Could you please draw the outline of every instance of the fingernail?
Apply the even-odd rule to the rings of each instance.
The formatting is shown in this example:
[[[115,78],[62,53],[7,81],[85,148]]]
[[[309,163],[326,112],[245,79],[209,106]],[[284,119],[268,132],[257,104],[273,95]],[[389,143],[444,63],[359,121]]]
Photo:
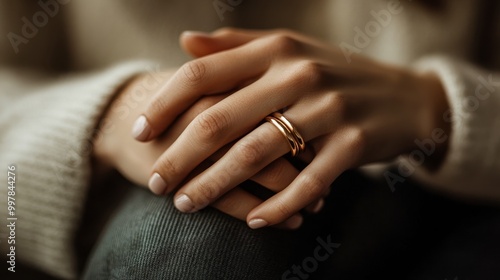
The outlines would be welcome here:
[[[189,213],[194,212],[195,208],[193,203],[189,197],[187,195],[183,194],[176,199],[174,203],[176,208],[180,211],[185,213]]]
[[[290,229],[297,229],[302,225],[303,221],[303,217],[300,215],[295,215],[290,218],[284,223],[285,227],[289,228]]]
[[[197,36],[206,37],[210,37],[212,36],[208,33],[203,32],[199,31],[195,31],[187,30],[189,31],[184,31],[182,34],[182,36]]]
[[[132,136],[136,139],[140,141],[142,141],[146,140],[151,132],[151,128],[145,116],[141,115],[135,122],[133,126],[132,132]]]
[[[269,223],[262,219],[253,219],[248,222],[248,226],[253,229],[256,229],[264,227],[268,225],[268,224]]]
[[[314,213],[319,213],[322,209],[324,206],[324,201],[322,198],[321,200],[317,202],[312,211]]]
[[[166,188],[167,190],[167,185],[164,179],[158,173],[154,173],[151,177],[148,183],[148,185],[151,191],[156,194],[158,195],[165,194]]]

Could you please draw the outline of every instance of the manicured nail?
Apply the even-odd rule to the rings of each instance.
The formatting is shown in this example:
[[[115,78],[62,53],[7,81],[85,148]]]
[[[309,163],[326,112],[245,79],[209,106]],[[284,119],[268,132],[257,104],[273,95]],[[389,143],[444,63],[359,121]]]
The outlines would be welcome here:
[[[297,229],[302,225],[303,221],[303,217],[300,215],[296,215],[294,216],[293,216],[286,221],[285,220],[284,226],[290,229]]]
[[[262,219],[253,219],[248,222],[248,226],[253,229],[256,229],[264,227],[268,225],[268,224],[269,223]]]
[[[322,200],[319,200],[313,208],[312,212],[315,213],[319,213],[322,209],[324,206],[324,199],[320,199]]]
[[[154,173],[151,177],[148,183],[148,185],[151,191],[156,194],[159,195],[165,194],[166,188],[167,190],[167,185],[164,179],[158,173]]]
[[[174,203],[176,208],[180,211],[186,213],[191,213],[195,211],[195,208],[193,203],[189,197],[187,195],[183,194],[176,199]]]
[[[140,141],[148,140],[147,139],[148,137],[151,132],[151,128],[145,116],[141,115],[135,122],[133,126],[132,132],[132,136],[136,139]]]

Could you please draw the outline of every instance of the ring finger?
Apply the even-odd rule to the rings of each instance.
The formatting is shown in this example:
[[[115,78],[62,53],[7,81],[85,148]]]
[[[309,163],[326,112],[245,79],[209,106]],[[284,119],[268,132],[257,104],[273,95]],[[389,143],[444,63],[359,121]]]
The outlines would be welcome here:
[[[268,122],[266,122],[241,139],[219,160],[206,170],[185,184],[176,194],[176,207],[183,212],[193,212],[203,208],[231,189],[254,175],[279,157],[287,153],[290,149],[281,132],[277,130],[275,126]],[[290,119],[299,129],[306,140],[313,138],[321,133],[319,125],[309,126],[307,130],[302,131],[301,127],[305,127],[304,122],[312,118],[316,120],[315,115],[319,113],[313,108],[306,109],[299,105],[293,106],[285,113],[291,116]],[[303,117],[297,118],[300,112]],[[303,114],[309,110],[309,114]]]

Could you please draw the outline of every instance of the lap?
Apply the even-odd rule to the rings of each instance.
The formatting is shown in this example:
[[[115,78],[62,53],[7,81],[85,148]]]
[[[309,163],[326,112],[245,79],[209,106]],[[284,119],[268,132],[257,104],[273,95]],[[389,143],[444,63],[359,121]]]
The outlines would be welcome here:
[[[123,204],[104,231],[86,266],[85,279],[107,279],[111,278],[122,279],[277,279],[287,266],[287,257],[291,251],[290,244],[294,238],[291,232],[270,229],[254,231],[248,228],[245,223],[234,219],[210,208],[194,214],[182,214],[175,209],[171,198],[157,197],[142,189],[135,188],[130,190]]]
[[[326,207],[319,215],[308,216],[303,227],[297,233],[271,229],[251,230],[245,224],[210,208],[195,214],[182,214],[173,207],[171,198],[157,197],[141,189],[133,188],[122,206],[106,228],[87,265],[85,277],[89,279],[317,279],[375,279],[379,277],[386,279],[489,279],[498,279],[500,258],[498,248],[500,241],[500,209],[493,207],[469,205],[427,192],[409,180],[399,186],[394,194],[384,182],[375,182],[356,172],[346,172],[335,182]],[[319,246],[323,248],[320,255],[329,259],[318,258],[317,250]],[[324,243],[337,244],[327,250]]]

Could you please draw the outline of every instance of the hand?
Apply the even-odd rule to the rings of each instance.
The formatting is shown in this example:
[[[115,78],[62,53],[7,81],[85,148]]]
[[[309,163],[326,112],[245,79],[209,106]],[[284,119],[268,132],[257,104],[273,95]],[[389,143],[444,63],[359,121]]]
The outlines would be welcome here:
[[[116,169],[128,180],[142,186],[147,186],[152,166],[158,158],[175,140],[189,123],[197,114],[219,101],[223,96],[215,95],[202,99],[189,108],[160,136],[156,140],[145,144],[135,141],[130,133],[133,122],[146,107],[156,92],[161,90],[162,84],[157,82],[153,84],[148,81],[150,74],[142,74],[132,79],[121,88],[100,121],[97,131],[97,135],[94,141],[94,155],[102,173],[105,173],[111,169]],[[171,77],[172,73],[157,74],[166,81]],[[156,194],[159,190],[152,189]]]
[[[264,32],[233,30],[221,30],[212,36],[193,34],[183,38],[183,45],[191,53],[205,56],[185,64],[165,87],[163,93],[157,94],[143,113],[146,128],[137,134],[137,139],[144,141],[152,139],[162,132],[184,109],[202,96],[237,89],[234,93],[198,115],[153,166],[155,174],[169,190],[175,189],[194,168],[227,143],[238,140],[225,155],[209,168],[185,183],[176,193],[176,205],[181,211],[192,212],[201,209],[288,152],[288,144],[278,130],[269,123],[260,124],[266,116],[284,108],[284,115],[295,125],[307,142],[308,153],[299,157],[309,164],[287,187],[251,211],[247,217],[248,225],[254,228],[277,224],[287,219],[323,195],[337,176],[347,169],[367,163],[393,158],[414,148],[414,140],[426,138],[435,127],[442,127],[441,114],[448,106],[439,80],[435,76],[387,65],[359,56],[353,56],[351,64],[347,62],[340,50],[299,34],[288,31]]]
[[[222,94],[203,97],[191,106],[173,122],[165,132],[155,140],[148,143],[141,143],[134,140],[130,133],[133,122],[151,101],[154,94],[162,89],[163,84],[158,83],[153,88],[149,74],[144,74],[133,79],[123,87],[105,113],[101,120],[97,130],[97,136],[94,142],[94,157],[100,168],[100,173],[105,173],[112,169],[117,169],[128,180],[142,186],[146,186],[154,163],[159,157],[175,140],[193,119],[200,113],[218,102],[229,94]],[[245,220],[247,213],[262,201],[240,188],[236,188],[216,202],[213,206],[223,212],[239,219]],[[251,180],[272,189],[280,189],[289,184],[298,171],[283,159],[279,159],[255,176]],[[221,157],[229,147],[225,147],[200,165],[190,176],[198,174],[205,168],[209,167],[211,163]],[[280,225],[281,228],[295,228],[299,225],[302,219],[300,215],[296,215],[290,220]],[[172,73],[161,73],[160,76],[167,82]],[[164,190],[152,188],[153,193],[161,194]],[[309,210],[314,210],[314,204]],[[282,172],[286,173],[286,176],[282,176]],[[317,200],[316,204],[322,202]]]

